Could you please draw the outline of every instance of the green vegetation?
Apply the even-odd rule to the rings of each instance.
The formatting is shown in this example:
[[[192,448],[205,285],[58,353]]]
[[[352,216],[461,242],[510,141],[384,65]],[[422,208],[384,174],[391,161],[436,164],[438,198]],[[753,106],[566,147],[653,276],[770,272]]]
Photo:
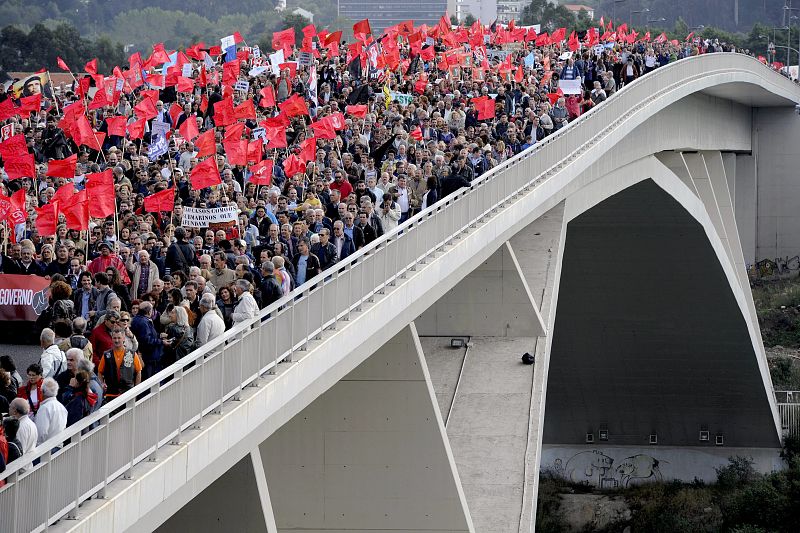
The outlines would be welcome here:
[[[764,475],[756,472],[749,457],[731,457],[727,466],[718,469],[716,482],[708,485],[698,481],[693,483],[671,482],[649,483],[613,491],[590,491],[612,495],[625,501],[631,511],[631,519],[612,523],[601,530],[608,533],[621,531],[629,525],[633,532],[644,531],[655,533],[680,532],[723,532],[738,533],[795,532],[800,519],[800,440],[788,437],[782,455],[788,466],[785,470]],[[540,482],[536,531],[547,533],[561,533],[570,530],[561,512],[561,494],[591,490],[543,473]]]
[[[788,348],[800,348],[800,278],[794,278],[771,281],[756,280],[752,285],[753,296],[765,346],[770,347],[779,345]]]

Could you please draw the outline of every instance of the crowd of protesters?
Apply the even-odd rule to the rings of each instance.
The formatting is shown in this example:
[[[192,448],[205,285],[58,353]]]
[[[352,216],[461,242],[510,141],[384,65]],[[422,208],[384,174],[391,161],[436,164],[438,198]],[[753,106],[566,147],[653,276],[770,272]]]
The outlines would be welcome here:
[[[174,57],[157,45],[150,59],[132,55],[130,69],[103,76],[90,61],[71,86],[56,87],[40,101],[41,111],[8,113],[0,125],[13,124],[35,162],[35,176],[8,172],[13,155],[0,148],[6,168],[0,173],[3,201],[24,211],[26,223],[7,219],[0,265],[1,273],[42,276],[50,280],[49,305],[40,315],[33,333],[43,349],[40,361],[19,374],[11,357],[0,358],[0,412],[8,413],[0,457],[9,462],[155,373],[243,321],[431,205],[562,128],[643,74],[686,56],[731,49],[716,42],[652,40],[627,29],[596,28],[584,35],[531,35],[532,29],[510,27],[414,27],[410,20],[375,37],[361,21],[352,44],[341,42],[341,35],[306,27],[301,48],[282,31],[274,43],[284,58],[274,73],[266,52],[234,44],[234,49],[196,45]],[[235,207],[236,221],[200,228],[182,225],[184,209]],[[577,81],[578,91],[564,93],[561,80]],[[153,156],[152,145],[167,139],[167,151]],[[105,190],[112,190],[109,212],[94,216],[107,201]],[[24,103],[9,92],[6,96],[17,111]],[[91,187],[109,177],[110,189]]]

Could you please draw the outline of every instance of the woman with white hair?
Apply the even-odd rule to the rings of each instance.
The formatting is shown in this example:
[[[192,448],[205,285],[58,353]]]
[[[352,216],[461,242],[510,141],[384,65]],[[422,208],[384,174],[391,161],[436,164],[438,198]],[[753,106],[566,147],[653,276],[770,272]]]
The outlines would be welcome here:
[[[67,410],[56,398],[59,388],[57,382],[52,378],[44,378],[41,388],[43,399],[36,414],[35,421],[38,433],[37,445],[41,444],[61,432],[66,428],[67,420]]]
[[[179,305],[169,307],[166,312],[169,321],[165,332],[161,334],[162,342],[165,347],[165,352],[163,360],[163,366],[165,367],[182,358],[192,351],[194,344],[194,337],[193,332],[188,320],[188,314],[185,308]]]

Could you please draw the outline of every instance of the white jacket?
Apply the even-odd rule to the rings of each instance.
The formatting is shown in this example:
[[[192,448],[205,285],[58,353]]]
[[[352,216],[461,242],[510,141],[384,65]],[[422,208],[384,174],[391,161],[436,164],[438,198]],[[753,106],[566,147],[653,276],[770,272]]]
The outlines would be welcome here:
[[[57,345],[54,344],[44,350],[40,358],[40,364],[43,370],[43,378],[52,377],[64,370],[66,370],[66,359],[65,355]]]
[[[225,325],[223,320],[216,309],[213,309],[204,314],[197,327],[196,342],[196,346],[199,347],[205,344],[214,338],[223,335],[225,330]]]
[[[38,432],[38,445],[61,432],[66,428],[67,418],[68,414],[66,408],[54,397],[50,397],[42,401],[35,417],[35,422]]]
[[[232,315],[232,319],[235,324],[237,324],[249,319],[253,318],[258,314],[259,310],[258,306],[253,296],[250,292],[244,292],[241,296],[239,302],[236,306]]]

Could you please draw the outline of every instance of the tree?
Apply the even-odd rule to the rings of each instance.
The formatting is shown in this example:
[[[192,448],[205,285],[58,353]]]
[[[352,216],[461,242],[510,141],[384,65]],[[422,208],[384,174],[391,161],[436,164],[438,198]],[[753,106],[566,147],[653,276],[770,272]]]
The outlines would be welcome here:
[[[576,19],[572,12],[562,5],[553,5],[547,0],[534,0],[522,10],[521,23],[527,25],[541,24],[543,30],[550,32],[560,27],[574,28],[576,25]]]
[[[473,25],[477,20],[471,13],[468,13],[465,18],[464,21],[464,25],[465,27],[469,27]]]

